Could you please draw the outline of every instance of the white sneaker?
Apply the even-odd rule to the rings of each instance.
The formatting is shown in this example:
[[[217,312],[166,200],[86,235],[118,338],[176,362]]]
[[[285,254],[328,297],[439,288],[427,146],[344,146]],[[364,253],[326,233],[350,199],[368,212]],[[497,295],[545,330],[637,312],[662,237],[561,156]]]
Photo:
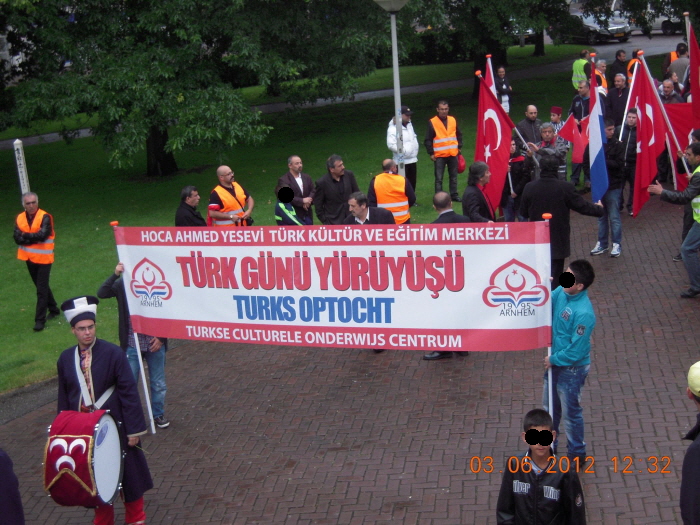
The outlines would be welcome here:
[[[610,253],[610,257],[619,257],[621,254],[621,248],[620,244],[614,243],[612,249]]]
[[[604,248],[602,247],[600,242],[597,242],[595,246],[591,251],[590,254],[593,255],[599,255],[608,251],[608,247]]]

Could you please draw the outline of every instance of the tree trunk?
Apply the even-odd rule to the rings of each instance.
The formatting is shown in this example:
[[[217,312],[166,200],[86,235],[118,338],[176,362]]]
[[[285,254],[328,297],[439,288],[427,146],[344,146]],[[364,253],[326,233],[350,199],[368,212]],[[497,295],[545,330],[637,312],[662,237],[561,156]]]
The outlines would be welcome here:
[[[536,32],[535,37],[535,46],[533,56],[545,56],[544,36],[544,32],[545,31],[541,30]]]
[[[160,177],[173,174],[178,171],[178,168],[173,154],[164,150],[168,139],[168,134],[167,130],[162,130],[153,125],[150,129],[146,147],[147,149],[147,177]]]

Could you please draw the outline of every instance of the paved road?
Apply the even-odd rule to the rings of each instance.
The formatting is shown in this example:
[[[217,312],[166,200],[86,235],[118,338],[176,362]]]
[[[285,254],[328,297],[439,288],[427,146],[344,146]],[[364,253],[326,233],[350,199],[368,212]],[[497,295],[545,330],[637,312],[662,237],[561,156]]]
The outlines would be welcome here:
[[[146,495],[150,524],[390,524],[492,524],[504,459],[524,447],[519,437],[522,414],[540,404],[543,351],[471,354],[467,357],[437,362],[421,361],[422,351],[391,351],[378,355],[362,350],[312,349],[189,342],[169,352],[167,411],[173,426],[144,440],[156,488]],[[695,422],[695,410],[684,394],[686,369],[700,358],[696,343],[700,338],[697,300],[681,300],[677,293],[688,286],[683,266],[670,260],[678,250],[682,209],[653,199],[638,218],[623,217],[623,256],[592,258],[598,277],[590,292],[598,314],[591,372],[583,396],[589,454],[595,459],[594,472],[582,474],[589,524],[679,524],[678,499],[681,463],[687,446],[680,438]],[[52,401],[0,427],[0,444],[14,459],[29,524],[61,524],[90,523],[90,510],[59,507],[42,493],[42,452],[55,405]],[[596,241],[596,219],[573,215],[573,257],[586,256]],[[670,473],[648,473],[652,457]],[[620,471],[632,457],[630,473],[614,472],[613,458],[618,458]],[[482,472],[488,457],[493,458],[495,473]]]

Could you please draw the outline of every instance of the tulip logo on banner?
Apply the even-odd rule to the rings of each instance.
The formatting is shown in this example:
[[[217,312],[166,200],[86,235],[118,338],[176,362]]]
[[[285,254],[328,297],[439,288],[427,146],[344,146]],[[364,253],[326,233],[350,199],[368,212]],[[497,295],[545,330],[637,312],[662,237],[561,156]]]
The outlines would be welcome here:
[[[135,297],[139,298],[142,306],[158,307],[162,306],[162,301],[170,299],[172,295],[172,287],[167,281],[164,273],[159,266],[148,259],[144,257],[134,268],[130,288]]]
[[[490,277],[489,286],[483,291],[482,298],[485,304],[490,307],[501,308],[500,316],[530,316],[535,315],[535,308],[546,304],[549,297],[549,288],[542,284],[542,280],[537,272],[529,266],[515,259],[511,260],[495,270]]]

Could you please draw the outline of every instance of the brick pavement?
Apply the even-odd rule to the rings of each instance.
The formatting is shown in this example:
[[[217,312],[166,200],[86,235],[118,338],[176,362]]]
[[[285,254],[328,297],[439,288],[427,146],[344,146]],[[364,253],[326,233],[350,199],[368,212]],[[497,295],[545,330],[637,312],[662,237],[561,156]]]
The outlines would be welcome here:
[[[522,414],[540,404],[543,351],[471,354],[467,357],[435,362],[421,361],[422,352],[390,351],[377,355],[369,351],[187,343],[169,351],[167,413],[173,425],[144,441],[156,488],[146,495],[150,523],[295,524],[450,524],[495,523],[495,504],[506,457],[524,448],[519,436]],[[598,277],[590,293],[598,314],[591,372],[583,396],[589,454],[595,458],[594,473],[582,474],[589,520],[593,524],[679,524],[678,505],[680,470],[687,443],[679,439],[696,420],[692,405],[684,396],[687,367],[698,359],[697,300],[680,300],[677,294],[688,285],[683,265],[670,260],[678,250],[682,209],[654,199],[637,219],[623,216],[623,256],[617,260],[604,256],[592,258]],[[13,456],[29,524],[90,523],[91,510],[58,507],[41,491],[42,451],[55,406],[51,403],[0,427],[0,445]],[[587,256],[596,239],[597,220],[573,214],[573,257]],[[669,474],[639,472],[648,456],[670,456]],[[611,457],[632,456],[635,470],[631,474],[614,473]],[[494,458],[495,473],[473,473],[470,469],[487,456]]]

